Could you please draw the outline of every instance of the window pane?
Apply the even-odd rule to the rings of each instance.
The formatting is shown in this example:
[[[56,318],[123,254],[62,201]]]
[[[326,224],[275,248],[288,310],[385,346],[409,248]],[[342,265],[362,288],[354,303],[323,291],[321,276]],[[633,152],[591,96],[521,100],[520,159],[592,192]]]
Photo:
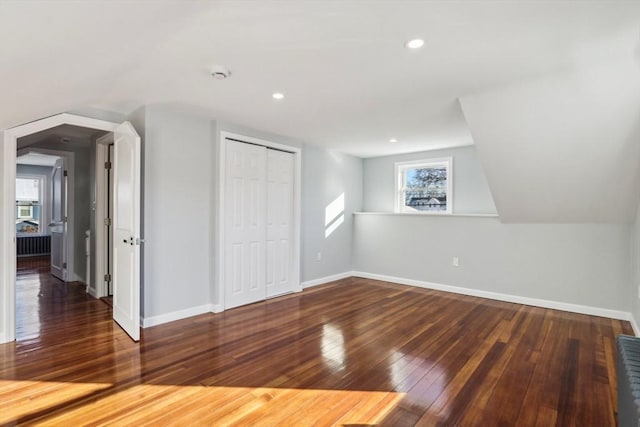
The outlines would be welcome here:
[[[32,178],[16,178],[16,233],[40,233],[40,215],[41,211],[40,200],[40,186],[41,180]]]
[[[405,184],[404,195],[404,205],[408,208],[419,211],[447,211],[447,167],[442,165],[438,165],[431,167],[418,167],[405,169],[405,173],[404,180]]]
[[[40,191],[39,190],[40,180],[38,179],[16,178],[16,201],[22,201],[39,202]]]

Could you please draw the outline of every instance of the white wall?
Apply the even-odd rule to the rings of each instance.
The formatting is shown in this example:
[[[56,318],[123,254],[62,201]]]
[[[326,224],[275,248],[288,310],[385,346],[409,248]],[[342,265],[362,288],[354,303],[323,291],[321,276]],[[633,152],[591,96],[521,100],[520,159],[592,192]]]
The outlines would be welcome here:
[[[301,148],[302,142],[209,118],[197,112],[186,112],[171,106],[148,106],[135,112],[129,118],[143,138],[144,188],[143,226],[145,242],[143,250],[143,317],[161,319],[193,312],[199,307],[217,303],[216,263],[217,257],[215,251],[217,215],[217,163],[220,131],[226,131]],[[306,281],[351,271],[352,237],[352,213],[362,208],[362,160],[351,156],[330,152],[311,146],[304,146],[302,152],[303,171],[302,182],[302,231],[301,278]],[[325,239],[325,207],[343,192],[345,197],[344,223]],[[322,261],[315,261],[317,252],[322,252]]]
[[[474,146],[468,146],[451,149],[430,151],[410,154],[364,159],[364,210],[370,212],[393,212],[395,196],[395,182],[394,171],[396,162],[415,160],[424,160],[447,157],[453,157],[453,213],[497,213],[488,184]]]
[[[304,282],[351,271],[352,262],[353,213],[362,209],[362,184],[363,164],[362,159],[339,153],[329,151],[306,144],[303,150],[302,178],[303,182],[302,201],[302,280]],[[326,207],[342,195],[344,199],[344,221],[327,237],[326,214]],[[317,261],[317,253],[321,253],[321,260]]]
[[[479,290],[628,312],[631,308],[629,297],[631,227],[627,225],[589,224],[503,224],[496,218],[466,217],[437,217],[363,214],[355,216],[354,269],[359,271]],[[460,267],[452,267],[452,257],[459,257]]]
[[[640,87],[637,50],[632,61],[630,47],[629,60],[597,62],[597,66],[547,73],[528,80],[461,97],[461,104],[489,182],[502,222],[523,223],[631,223],[634,219],[640,188]]]
[[[144,130],[144,291],[144,317],[148,318],[207,304],[210,300],[209,287],[209,266],[211,246],[209,235],[211,209],[210,198],[210,185],[212,140],[210,120],[163,106],[148,106],[145,111]]]

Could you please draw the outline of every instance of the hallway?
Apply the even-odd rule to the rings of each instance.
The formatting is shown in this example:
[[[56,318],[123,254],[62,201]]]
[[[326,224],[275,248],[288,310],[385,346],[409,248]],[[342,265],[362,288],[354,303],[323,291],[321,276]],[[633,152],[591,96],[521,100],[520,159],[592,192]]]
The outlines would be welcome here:
[[[46,338],[47,332],[55,332],[56,337],[60,334],[71,337],[86,329],[85,323],[101,319],[111,321],[111,310],[109,306],[87,294],[85,285],[78,282],[71,282],[66,284],[50,274],[50,257],[18,257],[17,264],[16,301],[16,339],[20,341]]]

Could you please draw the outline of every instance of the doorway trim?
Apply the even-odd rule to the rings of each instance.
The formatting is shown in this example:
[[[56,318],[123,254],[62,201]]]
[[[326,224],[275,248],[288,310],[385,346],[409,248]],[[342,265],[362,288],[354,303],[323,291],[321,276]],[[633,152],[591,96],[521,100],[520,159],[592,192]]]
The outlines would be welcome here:
[[[95,284],[94,288],[95,294],[93,296],[98,298],[108,296],[107,285],[103,277],[107,274],[107,262],[106,258],[107,254],[98,248],[106,248],[108,252],[107,243],[108,239],[105,227],[104,219],[108,217],[106,200],[108,188],[106,177],[106,170],[104,165],[107,160],[107,152],[109,144],[114,143],[114,134],[111,132],[96,140],[96,146],[95,181],[96,186],[95,197],[95,240],[94,245],[95,249]]]
[[[2,158],[0,165],[0,188],[2,195],[0,199],[2,204],[0,208],[0,337],[0,343],[15,341],[15,296],[16,274],[16,238],[14,212],[17,146],[17,138],[32,134],[65,124],[113,132],[120,124],[102,120],[79,116],[67,113],[62,113],[4,130],[2,136],[3,143],[1,148]]]
[[[224,278],[225,252],[224,248],[225,236],[225,205],[224,201],[225,197],[226,155],[226,148],[227,138],[275,149],[290,152],[294,155],[294,180],[293,203],[293,270],[292,275],[294,292],[303,291],[300,280],[301,224],[301,159],[302,149],[298,147],[277,143],[225,131],[221,131],[219,135],[219,148],[217,161],[218,171],[218,180],[216,200],[217,204],[217,218],[216,225],[217,235],[215,240],[216,244],[216,254],[214,263],[216,270],[215,276],[217,292],[212,294],[218,296],[213,305],[213,313],[225,311],[225,287]]]

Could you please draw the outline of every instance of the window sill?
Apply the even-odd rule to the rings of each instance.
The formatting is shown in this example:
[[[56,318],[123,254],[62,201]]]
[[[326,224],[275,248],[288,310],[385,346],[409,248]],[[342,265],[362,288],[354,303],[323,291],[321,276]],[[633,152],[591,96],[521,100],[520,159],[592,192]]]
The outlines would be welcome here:
[[[354,212],[354,215],[375,215],[398,216],[410,216],[431,217],[429,218],[438,217],[478,217],[495,218],[499,218],[499,214],[489,213],[464,213],[442,214],[415,213],[409,213],[387,212]]]

